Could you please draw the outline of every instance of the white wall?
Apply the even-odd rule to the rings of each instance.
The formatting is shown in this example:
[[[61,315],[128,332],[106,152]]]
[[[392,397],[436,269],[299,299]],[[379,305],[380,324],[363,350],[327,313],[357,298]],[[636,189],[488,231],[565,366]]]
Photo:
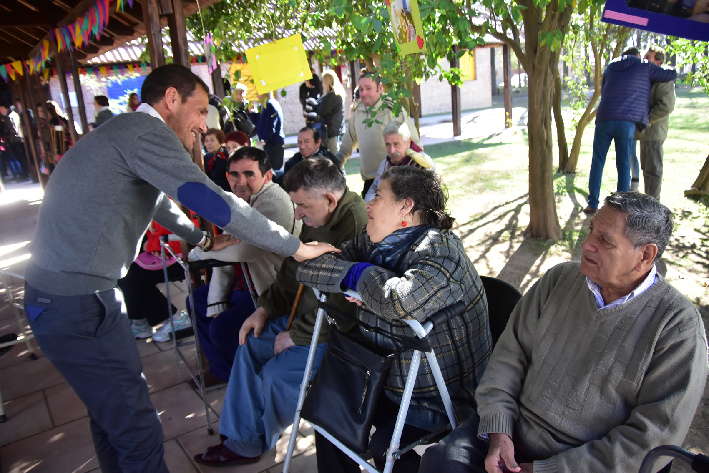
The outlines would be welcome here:
[[[465,81],[461,89],[461,100],[462,110],[488,107],[492,105],[490,63],[490,48],[476,48],[475,53],[476,79]],[[450,112],[452,108],[451,103],[451,91],[450,84],[445,81],[439,81],[436,76],[421,83],[421,101],[422,115]],[[449,67],[448,61],[443,60],[441,65],[445,68]]]

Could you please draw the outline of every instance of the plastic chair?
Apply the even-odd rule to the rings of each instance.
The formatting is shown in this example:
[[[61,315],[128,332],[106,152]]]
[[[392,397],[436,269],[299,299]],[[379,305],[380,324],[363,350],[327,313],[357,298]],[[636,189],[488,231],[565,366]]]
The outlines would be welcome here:
[[[411,361],[410,369],[407,377],[394,431],[386,457],[386,462],[383,473],[391,473],[394,463],[398,458],[418,445],[429,443],[443,432],[458,426],[453,407],[452,402],[434,352],[432,350],[424,353],[430,366],[449,419],[450,424],[431,433],[416,442],[400,449],[399,444],[421,360],[422,351],[414,350]],[[435,326],[446,322],[451,318],[465,311],[467,305],[461,301],[437,312],[428,317],[423,324],[416,320],[404,319],[420,339],[426,339],[427,335]],[[300,420],[300,414],[309,384],[319,334],[326,311],[321,308],[318,311],[305,370],[302,383],[293,425],[298,427]],[[321,427],[311,423],[313,428],[344,452],[365,470],[371,473],[380,473],[375,467],[367,462],[365,458],[348,448]],[[284,464],[283,472],[288,473],[297,437],[294,432],[291,436]],[[319,300],[324,303],[327,296],[313,289]],[[360,295],[353,291],[349,291],[345,294],[361,299]]]
[[[488,303],[488,309],[489,323],[492,337],[493,345],[496,344],[506,326],[512,311],[520,300],[522,295],[515,287],[504,281],[493,277],[481,276],[482,281]]]

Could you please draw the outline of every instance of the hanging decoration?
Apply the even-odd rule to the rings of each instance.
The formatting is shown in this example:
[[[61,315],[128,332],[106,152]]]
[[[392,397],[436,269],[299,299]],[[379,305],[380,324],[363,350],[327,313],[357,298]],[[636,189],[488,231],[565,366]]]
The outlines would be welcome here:
[[[204,42],[204,48],[205,56],[209,74],[212,74],[217,67],[216,54],[215,56],[216,51],[211,31],[206,34]]]
[[[403,55],[414,54],[421,54],[425,44],[424,35],[417,0],[385,0],[390,9],[390,14],[392,27],[397,47]]]

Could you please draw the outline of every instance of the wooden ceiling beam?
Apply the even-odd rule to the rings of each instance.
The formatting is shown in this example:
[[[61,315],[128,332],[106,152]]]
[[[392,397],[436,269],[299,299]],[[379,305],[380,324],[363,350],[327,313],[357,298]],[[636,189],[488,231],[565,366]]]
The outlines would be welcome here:
[[[3,13],[0,17],[0,28],[5,29],[5,28],[18,27],[20,28],[25,27],[41,26],[50,27],[54,24],[55,18],[53,16],[41,13],[29,12],[25,13],[13,12],[8,13]]]

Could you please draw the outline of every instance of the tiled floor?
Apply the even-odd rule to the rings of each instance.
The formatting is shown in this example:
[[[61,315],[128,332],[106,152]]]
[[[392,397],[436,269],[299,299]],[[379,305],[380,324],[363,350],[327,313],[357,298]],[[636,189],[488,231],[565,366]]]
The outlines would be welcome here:
[[[71,388],[37,347],[33,339],[32,344],[39,358],[30,361],[25,344],[16,345],[0,359],[0,391],[8,421],[0,426],[0,471],[7,473],[100,472],[91,439],[86,409]],[[156,343],[149,339],[136,341],[142,360],[153,403],[158,411],[163,427],[166,462],[171,473],[195,473],[215,470],[196,465],[191,458],[219,441],[218,435],[208,436],[206,415],[201,396],[188,384],[189,374],[181,362],[179,378],[175,354],[170,343]],[[9,184],[7,192],[0,194],[0,268],[22,275],[27,256],[28,243],[33,239],[41,194],[39,187],[28,184]],[[245,473],[280,472],[291,433],[289,429],[279,441],[276,448],[266,453],[258,463],[241,467],[223,468],[218,471]],[[298,437],[296,453],[291,470],[296,473],[316,471],[313,429],[303,422],[297,432]],[[218,433],[218,420],[226,389],[208,393],[209,411],[213,428]],[[18,331],[12,310],[7,307],[0,309],[0,334]],[[184,308],[184,285],[172,284],[173,303],[179,308]],[[195,369],[197,362],[193,345],[184,350],[188,361]],[[10,278],[13,294],[22,294],[22,281],[18,278]],[[6,294],[0,294],[0,307],[6,305]]]

